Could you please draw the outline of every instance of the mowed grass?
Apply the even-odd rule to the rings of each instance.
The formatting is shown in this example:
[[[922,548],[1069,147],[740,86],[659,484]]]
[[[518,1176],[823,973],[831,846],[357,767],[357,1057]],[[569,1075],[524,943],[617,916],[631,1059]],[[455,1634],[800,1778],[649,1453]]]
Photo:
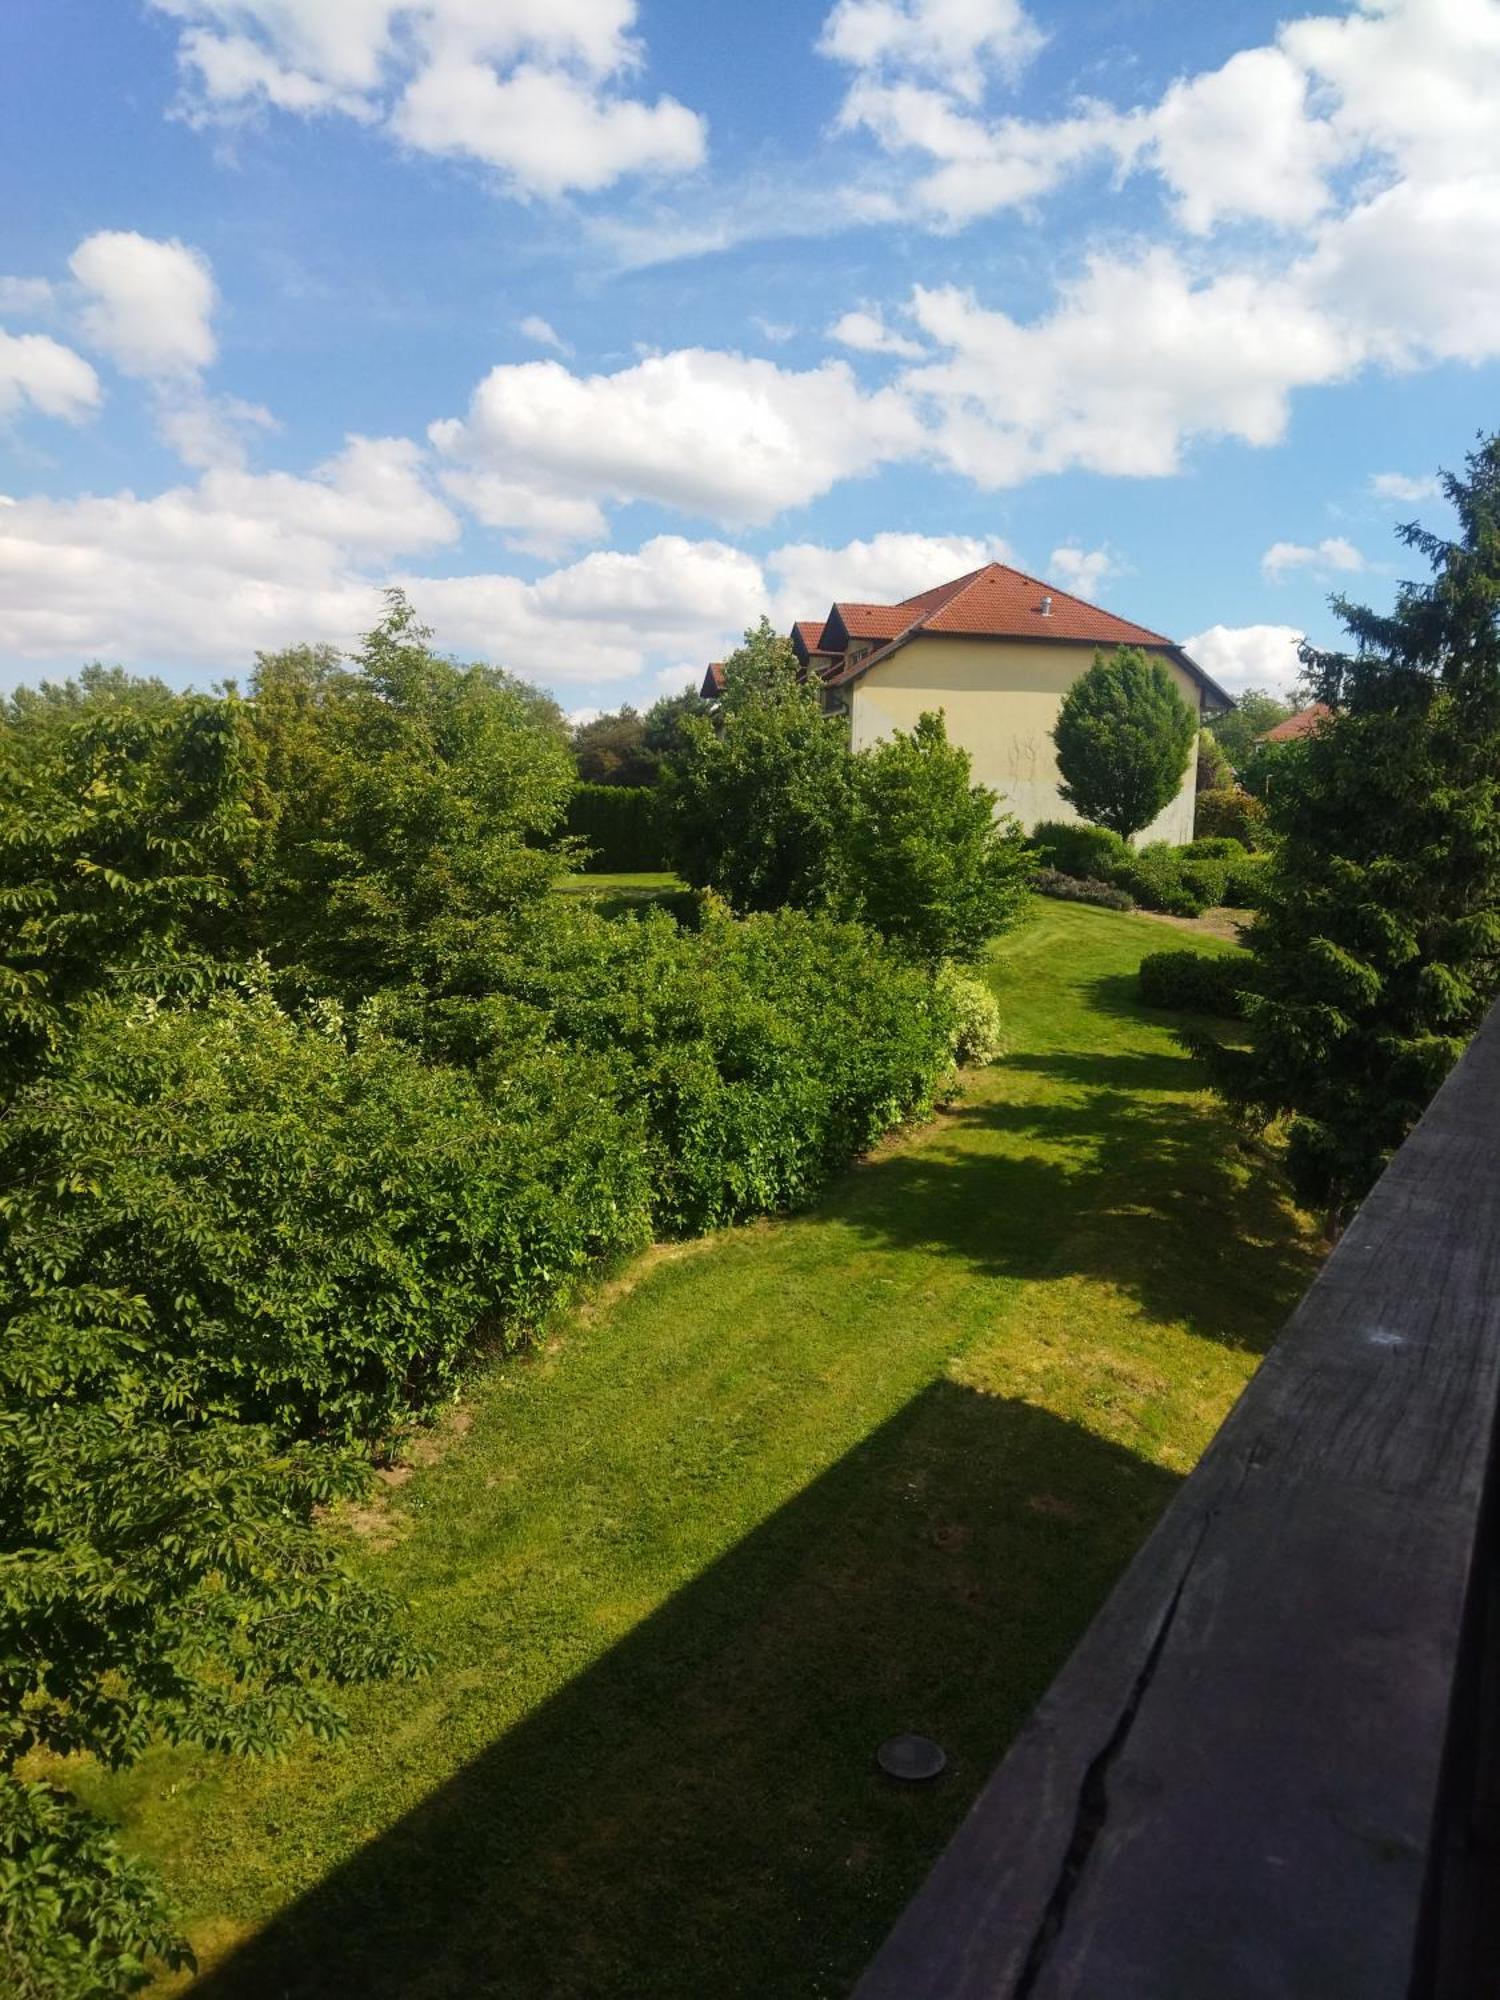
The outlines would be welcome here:
[[[814,1212],[654,1252],[530,1358],[491,1371],[432,1453],[350,1532],[357,1562],[395,1591],[437,1662],[426,1679],[352,1694],[349,1740],[259,1766],[164,1750],[121,1778],[77,1774],[170,1880],[206,1969],[199,1990],[213,1996],[651,1996],[656,2000],[844,1994],[1132,1552],[1199,1454],[1313,1271],[1312,1242],[1265,1160],[1241,1151],[1164,1019],[1137,1008],[1133,969],[1164,929],[1137,917],[1047,903],[992,961],[1010,1052],[946,1113],[844,1176]],[[951,1762],[935,1786],[902,1790],[877,1773],[875,1745],[904,1728],[935,1735]]]

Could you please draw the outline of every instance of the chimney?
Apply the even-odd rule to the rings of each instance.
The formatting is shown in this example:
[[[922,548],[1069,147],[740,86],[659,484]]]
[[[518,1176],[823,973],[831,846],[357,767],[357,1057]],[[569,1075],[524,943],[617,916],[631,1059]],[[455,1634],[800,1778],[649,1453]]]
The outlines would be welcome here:
[[[1040,615],[1044,617],[1050,617],[1052,613],[1052,595],[1043,593],[1040,604]]]

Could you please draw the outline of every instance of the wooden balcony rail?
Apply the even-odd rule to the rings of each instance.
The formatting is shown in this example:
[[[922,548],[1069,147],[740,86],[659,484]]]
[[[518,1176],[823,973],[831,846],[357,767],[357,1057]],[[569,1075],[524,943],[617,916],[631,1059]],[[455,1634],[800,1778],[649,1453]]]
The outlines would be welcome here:
[[[859,1984],[856,2000],[1371,2000],[1500,1992],[1500,1789],[1495,1442],[1500,1383],[1500,1009],[1496,1010],[1387,1169],[1202,1460],[1129,1568]]]

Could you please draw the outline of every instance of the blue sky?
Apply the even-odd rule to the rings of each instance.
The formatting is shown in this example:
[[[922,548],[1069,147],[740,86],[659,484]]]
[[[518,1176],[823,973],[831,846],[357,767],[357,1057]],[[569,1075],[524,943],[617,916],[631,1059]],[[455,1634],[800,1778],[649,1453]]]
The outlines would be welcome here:
[[[829,6],[638,0],[9,0],[0,17],[0,686],[62,674],[97,656],[200,684],[249,670],[256,649],[314,638],[349,644],[400,580],[444,645],[539,679],[576,712],[675,688],[757,615],[820,615],[833,597],[897,598],[997,555],[1184,640],[1231,687],[1291,677],[1295,633],[1331,639],[1330,589],[1381,602],[1411,565],[1392,533],[1402,518],[1446,519],[1429,482],[1500,416],[1500,0],[1374,0],[1295,15],[1238,0],[832,0]]]

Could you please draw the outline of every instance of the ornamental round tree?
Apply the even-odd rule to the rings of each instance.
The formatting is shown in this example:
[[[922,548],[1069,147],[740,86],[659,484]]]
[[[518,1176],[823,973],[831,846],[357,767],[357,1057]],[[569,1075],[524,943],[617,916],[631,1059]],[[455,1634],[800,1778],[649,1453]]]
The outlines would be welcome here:
[[[1128,838],[1150,824],[1177,794],[1197,735],[1198,719],[1183,700],[1166,666],[1135,648],[1121,647],[1099,656],[1063,698],[1053,735],[1063,782],[1059,793],[1082,817]]]
[[[1251,1048],[1210,1052],[1220,1090],[1258,1122],[1286,1120],[1295,1191],[1336,1229],[1373,1182],[1500,991],[1500,442],[1497,436],[1469,457],[1467,479],[1443,479],[1460,531],[1452,541],[1408,524],[1398,532],[1432,564],[1432,582],[1403,584],[1388,615],[1332,600],[1354,643],[1348,654],[1302,649],[1311,691],[1334,711],[1279,767],[1267,804],[1279,841],[1262,908],[1248,936],[1258,967],[1247,1003]]]

